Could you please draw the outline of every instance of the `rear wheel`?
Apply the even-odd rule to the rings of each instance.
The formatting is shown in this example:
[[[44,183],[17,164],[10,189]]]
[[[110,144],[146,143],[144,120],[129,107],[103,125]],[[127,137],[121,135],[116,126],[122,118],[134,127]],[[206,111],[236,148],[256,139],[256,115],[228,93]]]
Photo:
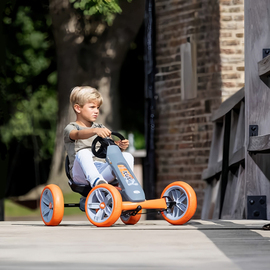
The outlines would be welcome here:
[[[110,226],[116,222],[120,216],[122,211],[122,198],[118,190],[114,187],[108,184],[103,184],[97,186],[91,190],[86,199],[85,210],[87,217],[91,223],[99,227],[106,227]]]
[[[142,210],[141,210],[134,216],[128,214],[124,214],[122,213],[120,217],[123,223],[127,225],[133,225],[135,224],[140,220],[141,216]]]
[[[59,224],[62,220],[64,213],[64,201],[63,194],[61,190],[57,185],[51,184],[50,184],[43,189],[40,200],[40,211],[42,219],[45,224],[49,226],[55,226]]]
[[[161,197],[166,199],[167,208],[161,212],[165,220],[174,225],[181,225],[189,221],[195,213],[197,206],[197,198],[195,192],[191,186],[184,182],[179,181],[171,184],[166,187],[162,193]]]

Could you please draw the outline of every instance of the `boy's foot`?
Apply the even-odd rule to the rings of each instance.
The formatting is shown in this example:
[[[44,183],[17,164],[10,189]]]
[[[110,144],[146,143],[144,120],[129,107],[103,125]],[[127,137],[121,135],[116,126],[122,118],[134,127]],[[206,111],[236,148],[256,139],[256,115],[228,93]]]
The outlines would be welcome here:
[[[101,184],[107,184],[109,183],[105,180],[101,178],[98,178],[94,181],[93,186],[94,187]]]
[[[114,179],[111,183],[110,181],[110,185],[115,186],[115,187],[119,186],[119,183],[117,179]]]

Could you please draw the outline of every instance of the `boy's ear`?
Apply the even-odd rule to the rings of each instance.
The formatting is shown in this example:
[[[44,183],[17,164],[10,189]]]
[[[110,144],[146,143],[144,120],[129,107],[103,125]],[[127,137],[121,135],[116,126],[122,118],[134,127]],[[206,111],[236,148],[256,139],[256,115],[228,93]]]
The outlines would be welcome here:
[[[74,110],[78,113],[80,113],[81,112],[81,108],[79,104],[75,104],[74,106]]]

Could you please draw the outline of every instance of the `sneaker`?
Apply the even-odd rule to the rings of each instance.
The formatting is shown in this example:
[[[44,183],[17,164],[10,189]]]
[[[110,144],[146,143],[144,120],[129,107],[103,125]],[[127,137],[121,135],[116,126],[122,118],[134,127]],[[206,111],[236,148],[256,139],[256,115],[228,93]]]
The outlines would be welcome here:
[[[94,187],[101,184],[107,184],[109,183],[105,180],[101,178],[98,178],[94,181],[93,186]]]

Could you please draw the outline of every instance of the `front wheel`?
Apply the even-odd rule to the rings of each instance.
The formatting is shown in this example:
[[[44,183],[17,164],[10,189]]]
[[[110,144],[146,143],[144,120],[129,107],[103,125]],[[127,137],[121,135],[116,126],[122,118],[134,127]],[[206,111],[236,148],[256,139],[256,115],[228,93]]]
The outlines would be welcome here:
[[[196,194],[192,187],[185,182],[177,181],[167,186],[162,193],[161,198],[166,198],[167,208],[161,212],[165,220],[174,225],[180,225],[184,224],[190,220],[195,213],[197,206],[197,199]]]
[[[120,216],[122,211],[122,198],[118,190],[114,187],[108,184],[103,184],[97,186],[91,190],[86,199],[85,208],[85,212],[89,221],[93,224],[99,227],[106,227],[110,226],[116,222]]]
[[[61,190],[57,185],[51,184],[45,187],[42,192],[40,200],[40,211],[42,219],[45,224],[49,226],[55,226],[59,224],[62,220],[64,213],[64,201],[63,194]]]

